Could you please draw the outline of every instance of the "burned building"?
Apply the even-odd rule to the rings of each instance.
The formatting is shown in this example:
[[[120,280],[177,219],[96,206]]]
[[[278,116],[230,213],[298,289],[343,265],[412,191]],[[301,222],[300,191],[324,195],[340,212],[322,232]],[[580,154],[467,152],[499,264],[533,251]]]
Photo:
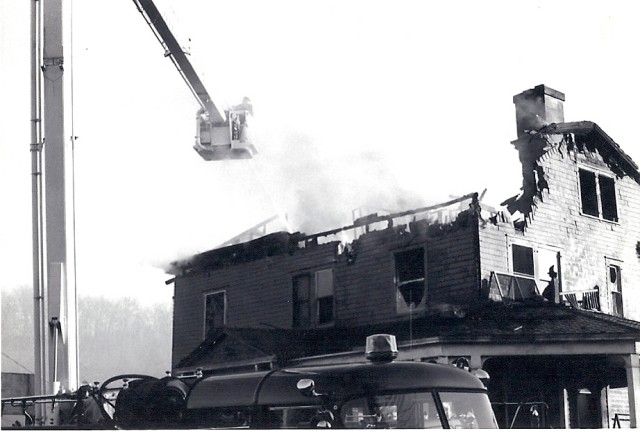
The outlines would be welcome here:
[[[246,242],[208,251],[174,264],[173,374],[224,373],[277,368],[289,365],[363,361],[363,339],[373,333],[391,333],[397,335],[401,359],[456,364],[487,371],[492,376],[488,387],[496,415],[502,427],[610,427],[623,424],[637,426],[640,413],[640,232],[640,172],[637,165],[595,122],[563,122],[563,94],[541,84],[514,97],[518,136],[512,143],[519,154],[523,179],[521,192],[496,209],[485,205],[477,192],[437,205],[391,214],[374,214],[354,221],[352,225],[316,234],[277,232]]]

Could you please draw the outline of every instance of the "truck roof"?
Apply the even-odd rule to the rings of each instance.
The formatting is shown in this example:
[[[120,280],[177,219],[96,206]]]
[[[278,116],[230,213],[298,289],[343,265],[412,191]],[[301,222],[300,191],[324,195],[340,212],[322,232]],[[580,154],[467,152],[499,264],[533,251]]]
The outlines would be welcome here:
[[[413,362],[390,362],[289,368],[271,371],[221,376],[211,376],[198,381],[189,393],[187,409],[272,405],[284,406],[288,405],[321,404],[320,397],[304,396],[297,388],[298,381],[302,379],[310,379],[314,381],[317,393],[327,394],[336,399],[343,399],[377,393],[411,390],[460,390],[483,391],[485,386],[470,373],[448,365]]]

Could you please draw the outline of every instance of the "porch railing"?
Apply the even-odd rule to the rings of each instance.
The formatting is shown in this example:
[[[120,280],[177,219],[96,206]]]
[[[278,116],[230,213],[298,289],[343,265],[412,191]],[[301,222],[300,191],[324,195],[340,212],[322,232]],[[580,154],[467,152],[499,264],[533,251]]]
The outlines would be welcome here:
[[[622,428],[621,422],[630,422],[630,414],[622,413],[615,413],[615,415],[613,419],[612,420],[612,428]],[[627,427],[626,425],[625,428]]]
[[[601,311],[600,299],[599,295],[600,291],[597,285],[594,289],[581,290],[562,292],[559,293],[561,301],[569,305],[574,308],[588,310]]]

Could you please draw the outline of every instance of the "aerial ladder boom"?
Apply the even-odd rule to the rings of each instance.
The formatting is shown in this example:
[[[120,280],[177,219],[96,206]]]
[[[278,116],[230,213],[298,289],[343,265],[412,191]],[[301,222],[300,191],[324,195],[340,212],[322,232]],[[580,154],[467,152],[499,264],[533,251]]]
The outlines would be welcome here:
[[[194,148],[205,160],[240,159],[251,158],[257,152],[251,141],[249,130],[250,117],[253,113],[250,101],[246,96],[241,104],[228,108],[223,108],[220,104],[216,104],[198,75],[189,57],[189,51],[182,46],[172,30],[156,6],[153,0],[133,0],[136,6],[153,32],[165,51],[164,55],[170,58],[183,79],[201,107],[196,116],[196,140]]]

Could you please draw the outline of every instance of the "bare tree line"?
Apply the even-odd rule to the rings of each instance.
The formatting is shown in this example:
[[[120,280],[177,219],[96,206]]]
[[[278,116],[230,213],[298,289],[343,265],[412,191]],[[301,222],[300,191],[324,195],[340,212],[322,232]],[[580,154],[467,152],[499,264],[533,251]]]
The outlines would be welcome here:
[[[129,298],[109,299],[102,297],[80,296],[78,301],[80,382],[103,381],[115,375],[127,373],[141,373],[160,377],[170,369],[172,312],[168,305],[142,305],[136,300]],[[1,330],[2,372],[33,373],[34,367],[33,302],[31,289],[26,287],[2,291]]]

